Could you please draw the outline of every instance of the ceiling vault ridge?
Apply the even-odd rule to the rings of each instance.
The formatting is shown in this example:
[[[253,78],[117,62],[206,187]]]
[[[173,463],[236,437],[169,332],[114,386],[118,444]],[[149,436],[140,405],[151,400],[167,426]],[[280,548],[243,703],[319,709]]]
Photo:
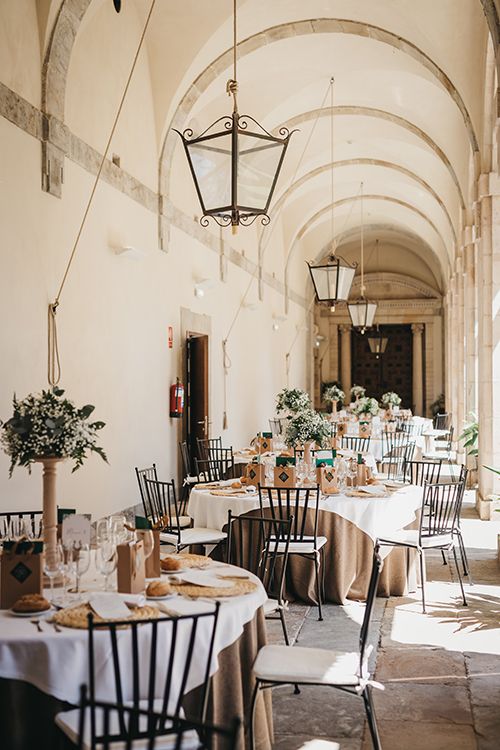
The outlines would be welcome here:
[[[364,273],[365,281],[375,283],[385,283],[389,282],[411,289],[420,293],[427,298],[432,299],[442,299],[442,293],[425,282],[417,279],[409,275],[395,272],[381,271]],[[360,287],[361,281],[359,276],[355,276],[352,287],[356,288]]]

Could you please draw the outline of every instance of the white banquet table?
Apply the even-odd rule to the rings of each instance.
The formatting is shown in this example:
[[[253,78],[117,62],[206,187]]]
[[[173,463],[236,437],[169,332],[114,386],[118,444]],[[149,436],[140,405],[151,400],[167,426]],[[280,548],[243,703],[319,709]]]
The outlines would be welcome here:
[[[37,732],[38,741],[35,745],[27,727],[13,726],[6,709],[9,704],[16,702],[15,695],[28,695],[28,705],[17,705],[18,718],[24,715],[24,724],[28,725],[34,717],[30,717],[30,707],[38,714],[36,704],[48,706],[51,721],[54,713],[61,708],[61,702],[74,705],[78,703],[80,685],[88,682],[88,634],[86,630],[63,628],[59,633],[41,617],[43,633],[39,632],[30,619],[14,617],[8,610],[0,610],[0,746],[14,750],[25,750],[29,747],[42,747],[40,727]],[[259,580],[252,576],[257,585],[256,591],[222,601],[220,608],[211,671],[214,676],[212,691],[212,720],[226,723],[231,720],[231,700],[225,680],[217,681],[217,669],[226,662],[235,664],[243,683],[246,677],[247,683],[238,692],[245,697],[245,706],[232,704],[236,713],[242,714],[249,702],[251,687],[251,664],[247,654],[265,643],[265,629],[262,608],[267,596]],[[108,640],[105,633],[98,633],[95,642],[97,660],[100,666],[96,698],[107,699],[113,694],[113,672]],[[168,609],[180,615],[212,610],[214,605],[208,601],[194,601],[178,596],[164,601]],[[269,748],[272,737],[272,723],[268,703],[260,717],[261,748]],[[193,665],[185,692],[195,696],[197,686],[202,684],[204,677]],[[208,648],[208,628],[197,630],[195,650]],[[182,630],[178,629],[180,654],[187,650],[187,642],[183,651]],[[149,653],[149,644],[145,642],[140,644],[141,653]],[[150,630],[144,630],[140,637],[149,639]],[[121,639],[127,638],[128,634],[126,630],[118,634]],[[224,575],[230,574],[230,568],[224,567]],[[163,666],[158,663],[159,680]],[[50,734],[51,726],[47,723],[46,730]],[[24,690],[23,686],[37,689]],[[221,712],[223,703],[227,707]]]
[[[326,536],[328,540],[325,550],[325,600],[340,603],[348,599],[365,599],[367,591],[371,557],[375,540],[380,536],[392,534],[415,523],[422,498],[422,488],[414,485],[406,485],[386,497],[350,497],[346,494],[321,497],[318,524],[318,535]],[[210,490],[194,488],[191,493],[188,510],[197,526],[210,524],[210,528],[222,528],[227,522],[228,509],[235,515],[260,513],[258,492],[227,496],[213,495]],[[402,595],[415,586],[415,576],[406,550],[383,548],[384,566],[379,587],[379,595]],[[311,564],[295,556],[290,558],[287,579],[287,596],[315,603],[315,592]],[[312,533],[312,514],[310,510],[311,528],[305,533]]]

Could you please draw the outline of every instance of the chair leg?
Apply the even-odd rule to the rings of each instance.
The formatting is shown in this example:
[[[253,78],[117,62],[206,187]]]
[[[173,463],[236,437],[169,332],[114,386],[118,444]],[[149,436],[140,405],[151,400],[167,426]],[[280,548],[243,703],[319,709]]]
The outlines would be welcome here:
[[[285,643],[285,645],[289,646],[290,645],[286,622],[283,608],[279,608],[279,616],[281,621],[283,632]]]
[[[473,585],[473,582],[468,561],[467,555],[460,528],[457,528],[456,531],[458,538],[461,557],[464,573],[468,578],[470,586]]]
[[[441,550],[442,559],[443,561],[443,565],[447,565],[447,562],[444,550]]]
[[[381,744],[377,726],[370,686],[367,686],[362,694],[371,737],[374,750],[381,750]]]
[[[467,603],[464,590],[463,583],[457,558],[455,546],[453,546],[453,552],[455,564],[459,580],[464,606],[467,606]]]
[[[423,613],[426,613],[425,600],[425,573],[426,575],[424,553],[422,549],[417,550],[419,554],[420,570],[421,581],[422,595],[422,603]]]
[[[259,688],[259,682],[260,681],[256,680],[255,686],[253,691],[249,719],[249,738],[250,750],[255,750],[255,740],[254,731],[255,713],[256,701],[258,696]]]
[[[315,573],[316,579],[316,587],[318,602],[318,620],[321,621],[323,620],[322,609],[322,595],[319,577],[319,553],[315,553],[314,556]]]

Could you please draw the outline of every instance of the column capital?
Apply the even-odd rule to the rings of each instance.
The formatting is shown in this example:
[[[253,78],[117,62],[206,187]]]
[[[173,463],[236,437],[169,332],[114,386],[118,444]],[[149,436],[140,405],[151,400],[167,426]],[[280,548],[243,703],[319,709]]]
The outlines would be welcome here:
[[[420,335],[423,333],[424,329],[424,324],[422,323],[415,323],[411,325],[412,334],[415,335]]]

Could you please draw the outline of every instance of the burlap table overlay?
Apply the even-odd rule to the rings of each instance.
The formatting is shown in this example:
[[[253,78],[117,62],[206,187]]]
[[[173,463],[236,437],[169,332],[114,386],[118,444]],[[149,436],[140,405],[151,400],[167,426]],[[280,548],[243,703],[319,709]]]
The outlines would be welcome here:
[[[68,710],[71,706],[43,692],[28,682],[0,678],[0,704],[1,708],[0,735],[0,747],[10,750],[30,750],[46,748],[61,750],[75,750],[73,746],[55,726],[54,717],[59,711]],[[253,619],[245,625],[241,637],[218,655],[218,670],[213,677],[208,710],[208,720],[226,725],[235,716],[245,717],[246,727],[253,682],[251,671],[257,652],[266,642],[265,619],[260,608]],[[271,750],[273,737],[271,696],[269,691],[259,698],[256,715],[257,750]],[[200,702],[195,689],[185,697],[185,711],[195,711]],[[243,750],[244,746],[242,741],[238,750]]]
[[[324,601],[341,604],[349,600],[365,600],[367,595],[372,563],[374,543],[372,539],[351,522],[332,512],[319,510],[318,536],[325,536],[328,540],[322,551],[323,571],[319,571],[324,581]],[[385,557],[377,594],[384,597],[405,595],[408,591],[416,589],[416,570],[414,553],[409,553],[405,548],[394,549]],[[298,600],[313,604],[317,603],[315,584],[314,565],[312,559],[301,558],[297,555],[289,555],[285,595],[288,600]],[[313,534],[313,511],[309,510],[306,522],[306,534]],[[259,515],[260,511],[253,511],[248,515]],[[269,515],[269,510],[265,509],[265,515]]]

